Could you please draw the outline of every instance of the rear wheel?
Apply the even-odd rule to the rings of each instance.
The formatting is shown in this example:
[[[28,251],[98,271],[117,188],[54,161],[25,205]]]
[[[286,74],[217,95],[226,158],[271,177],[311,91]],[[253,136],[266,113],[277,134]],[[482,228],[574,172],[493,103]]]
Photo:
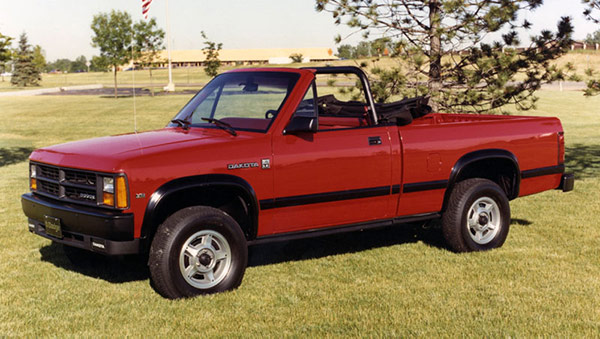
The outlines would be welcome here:
[[[455,186],[450,196],[447,208],[442,218],[442,228],[445,239],[451,249],[457,252],[480,251],[501,247],[506,239],[508,234],[510,222],[510,207],[505,192],[495,183],[486,179],[475,178],[462,181]]]
[[[247,263],[247,245],[241,229],[235,220],[223,211],[211,207],[201,206],[184,208],[170,216],[158,229],[150,249],[149,264],[152,283],[157,292],[165,297],[173,299],[220,292],[236,288],[241,282]]]

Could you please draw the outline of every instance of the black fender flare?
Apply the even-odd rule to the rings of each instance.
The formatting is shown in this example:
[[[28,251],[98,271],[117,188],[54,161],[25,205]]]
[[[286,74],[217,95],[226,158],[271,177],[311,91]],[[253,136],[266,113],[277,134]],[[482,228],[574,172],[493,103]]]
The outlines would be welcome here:
[[[452,168],[444,198],[442,211],[445,211],[446,206],[453,188],[464,169],[468,167],[471,164],[483,160],[489,160],[496,159],[509,160],[512,164],[516,173],[513,184],[512,191],[508,196],[509,200],[515,199],[519,194],[521,175],[519,164],[517,158],[513,153],[503,149],[482,149],[484,150],[473,151],[462,156],[455,164]]]
[[[251,185],[245,180],[237,176],[222,174],[207,174],[205,175],[192,176],[175,179],[162,185],[153,193],[148,201],[144,215],[142,227],[142,237],[147,236],[143,231],[159,226],[154,224],[154,221],[157,216],[157,212],[162,202],[166,201],[169,196],[187,189],[200,188],[206,188],[218,186],[233,188],[239,192],[248,205],[248,213],[251,219],[251,223],[249,231],[249,240],[255,238],[257,233],[259,207],[255,192]]]

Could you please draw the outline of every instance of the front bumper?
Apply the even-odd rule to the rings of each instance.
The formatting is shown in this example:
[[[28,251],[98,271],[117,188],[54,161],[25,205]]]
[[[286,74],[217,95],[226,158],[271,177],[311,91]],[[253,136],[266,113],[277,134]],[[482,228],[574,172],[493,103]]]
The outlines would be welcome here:
[[[31,193],[23,194],[21,199],[23,211],[28,218],[29,231],[58,243],[80,248],[99,253],[110,255],[134,254],[139,253],[139,239],[134,239],[134,221],[133,214],[123,213],[116,211],[96,209],[77,205],[60,203],[50,199],[40,197]],[[52,236],[47,233],[44,220],[47,216],[59,219],[62,232],[62,238]]]

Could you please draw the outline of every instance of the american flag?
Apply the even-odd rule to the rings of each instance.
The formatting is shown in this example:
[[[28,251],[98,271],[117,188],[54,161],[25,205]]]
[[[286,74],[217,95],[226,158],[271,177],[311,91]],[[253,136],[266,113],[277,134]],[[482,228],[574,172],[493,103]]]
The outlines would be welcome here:
[[[142,14],[144,15],[145,19],[148,19],[148,13],[150,5],[152,1],[153,0],[142,0]]]

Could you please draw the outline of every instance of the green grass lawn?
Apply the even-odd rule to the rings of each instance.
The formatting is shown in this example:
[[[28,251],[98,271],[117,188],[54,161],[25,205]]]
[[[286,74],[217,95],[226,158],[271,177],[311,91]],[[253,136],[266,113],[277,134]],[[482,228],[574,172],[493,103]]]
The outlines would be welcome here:
[[[503,248],[483,253],[454,254],[445,249],[439,230],[411,226],[311,239],[250,248],[250,265],[240,288],[232,292],[186,300],[170,301],[162,298],[152,290],[144,263],[134,258],[91,262],[89,267],[75,267],[65,257],[61,247],[29,232],[20,204],[20,195],[28,190],[27,156],[32,149],[61,142],[133,131],[132,98],[64,97],[44,96],[21,98],[0,98],[0,307],[0,336],[227,336],[396,336],[458,337],[467,336],[522,337],[526,336],[595,337],[600,333],[600,229],[597,224],[600,213],[600,97],[586,99],[578,92],[540,92],[539,108],[532,115],[555,115],[561,118],[566,131],[568,168],[577,174],[576,189],[569,193],[551,191],[513,201],[511,231]],[[138,125],[140,130],[163,127],[190,96],[179,95],[137,98]]]
[[[29,87],[23,88],[11,86],[9,76],[0,81],[0,92],[44,88],[48,88],[95,84],[101,84],[108,88],[114,85],[113,72],[91,72],[89,73],[43,74],[39,87]],[[578,75],[584,80],[588,80],[589,77],[585,75],[585,69],[591,68],[598,72],[600,71],[600,52],[590,51],[577,51],[568,53],[554,62],[560,66],[565,66],[568,62],[576,66],[574,73]],[[205,73],[203,68],[197,67],[191,68],[174,68],[172,72],[173,81],[177,84],[177,89],[179,89],[206,83],[211,79]],[[373,65],[372,61],[376,58],[371,59],[349,60],[340,60],[329,62],[318,62],[303,64],[279,65],[235,66],[223,66],[218,70],[221,72],[235,68],[260,67],[297,67],[330,65],[334,66],[351,65],[357,66],[364,62],[368,64],[369,70]],[[117,80],[119,86],[130,86],[134,83],[140,85],[149,86],[151,82],[148,70],[138,70],[136,71],[118,72]],[[155,90],[159,90],[168,83],[168,69],[157,69],[152,72]],[[396,59],[384,57],[377,61],[377,65],[384,68],[395,66],[403,62]]]

